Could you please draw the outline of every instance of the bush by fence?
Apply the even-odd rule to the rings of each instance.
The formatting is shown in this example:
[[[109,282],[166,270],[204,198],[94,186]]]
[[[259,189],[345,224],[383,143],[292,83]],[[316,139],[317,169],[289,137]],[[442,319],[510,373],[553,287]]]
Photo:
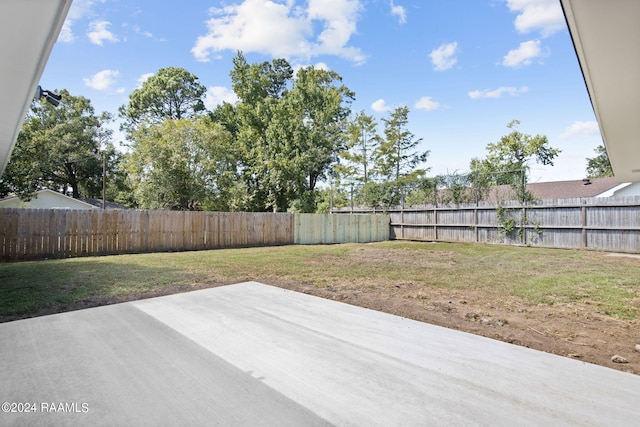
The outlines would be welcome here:
[[[180,251],[240,247],[284,245],[288,244],[358,242],[389,240],[388,216],[374,215],[359,216],[358,220],[346,217],[332,218],[328,215],[312,215],[281,213],[233,213],[211,212],[101,210],[24,209],[0,209],[0,259],[11,260],[54,258],[164,251]]]
[[[496,243],[557,248],[590,249],[634,253],[640,253],[640,197],[604,198],[547,200],[530,205],[523,205],[518,202],[488,203],[452,205],[426,205],[406,207],[393,207],[385,209],[390,217],[390,239],[399,239],[435,241]],[[369,209],[339,209],[333,213],[368,213],[373,211]]]

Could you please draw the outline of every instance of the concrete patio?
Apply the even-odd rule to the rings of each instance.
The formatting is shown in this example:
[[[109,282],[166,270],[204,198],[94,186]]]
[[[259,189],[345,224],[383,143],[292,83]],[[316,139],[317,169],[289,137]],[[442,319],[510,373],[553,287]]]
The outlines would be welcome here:
[[[640,377],[597,366],[407,319],[252,282],[0,324],[0,399],[3,403],[0,425],[362,425],[521,425],[630,426],[640,423]]]

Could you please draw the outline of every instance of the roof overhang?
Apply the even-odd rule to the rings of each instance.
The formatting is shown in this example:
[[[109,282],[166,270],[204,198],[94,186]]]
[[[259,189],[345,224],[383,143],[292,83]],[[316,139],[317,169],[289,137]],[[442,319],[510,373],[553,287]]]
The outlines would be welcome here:
[[[619,182],[640,181],[640,26],[637,22],[640,18],[640,0],[561,0],[564,13],[605,146],[616,178]]]
[[[0,7],[0,87],[0,157],[0,176],[7,164],[28,109],[30,106],[48,58],[57,39],[73,0],[2,0]]]

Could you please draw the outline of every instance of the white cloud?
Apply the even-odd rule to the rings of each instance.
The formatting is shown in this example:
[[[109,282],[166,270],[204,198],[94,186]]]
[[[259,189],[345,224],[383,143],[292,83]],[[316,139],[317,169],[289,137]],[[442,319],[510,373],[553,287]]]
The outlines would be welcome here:
[[[519,94],[528,92],[528,87],[515,88],[517,87],[506,87],[504,86],[494,90],[487,89],[483,90],[477,90],[469,92],[468,96],[473,99],[490,98],[500,98],[503,94],[507,94],[511,96],[515,96]]]
[[[415,103],[415,108],[424,110],[429,111],[435,110],[439,108],[440,107],[440,103],[433,101],[431,97],[427,96],[425,96],[421,98]]]
[[[390,2],[391,12],[392,16],[397,16],[400,24],[405,24],[406,22],[407,15],[406,14],[406,10],[403,6],[397,5],[394,4],[393,0]]]
[[[75,41],[75,35],[73,34],[72,27],[72,22],[70,19],[66,19],[63,24],[63,25],[59,34],[58,41],[65,43],[71,43]]]
[[[74,0],[70,8],[60,33],[58,41],[65,43],[71,43],[75,41],[75,35],[72,28],[74,22],[91,13],[95,0]]]
[[[143,74],[137,79],[138,87],[139,88],[141,88],[144,83],[151,77],[155,74],[153,73],[147,73]]]
[[[507,0],[508,7],[512,12],[519,13],[516,18],[514,24],[518,32],[525,34],[534,31],[539,31],[542,37],[547,37],[566,27],[564,16],[559,0]]]
[[[582,121],[576,121],[571,125],[564,130],[564,132],[560,135],[560,139],[565,140],[577,137],[586,136],[591,136],[600,135],[600,131],[598,123],[595,121],[590,121],[586,122]]]
[[[197,60],[207,62],[211,53],[225,50],[266,53],[272,56],[289,58],[294,57],[308,58],[322,54],[335,55],[348,59],[357,64],[364,63],[365,57],[359,48],[348,45],[349,39],[356,31],[356,25],[361,7],[360,0],[310,0],[303,6],[296,5],[294,0],[279,2],[267,0],[243,0],[241,3],[210,9],[211,18],[207,22],[208,31],[206,35],[198,37],[191,51]],[[313,29],[321,27],[317,34]]]
[[[120,75],[119,71],[115,70],[107,70],[109,69],[98,72],[91,77],[83,79],[85,85],[93,89],[100,91],[108,90],[112,86],[116,83],[116,78]]]
[[[432,51],[429,55],[436,71],[445,71],[451,68],[457,61],[455,55],[457,48],[457,41],[452,43],[444,44],[440,46],[436,49]]]
[[[87,35],[91,42],[96,45],[103,46],[104,41],[113,42],[119,41],[118,37],[108,30],[108,27],[112,24],[107,21],[94,21],[89,24],[89,31]]]
[[[225,87],[217,86],[212,86],[207,89],[205,100],[205,105],[207,109],[212,110],[218,105],[222,104],[223,102],[227,102],[231,104],[235,104],[238,100],[237,95],[231,90]]]
[[[143,37],[150,38],[154,38],[153,33],[150,32],[142,29],[142,28],[136,25],[132,27],[135,33]]]
[[[292,65],[292,69],[295,77],[297,74],[300,69],[312,66],[316,69],[328,71],[330,71],[330,70],[329,66],[325,63],[323,62],[319,62],[313,65],[311,64],[298,64]]]
[[[379,113],[383,113],[392,110],[392,108],[391,107],[386,105],[384,99],[379,99],[374,102],[371,105],[372,110]]]
[[[318,69],[328,71],[330,70],[329,66],[325,63],[323,62],[319,62],[314,65],[315,70],[316,69]]]
[[[509,52],[503,59],[503,64],[505,67],[518,68],[524,66],[530,65],[533,59],[543,56],[539,40],[532,40],[521,43],[517,49],[511,50]]]

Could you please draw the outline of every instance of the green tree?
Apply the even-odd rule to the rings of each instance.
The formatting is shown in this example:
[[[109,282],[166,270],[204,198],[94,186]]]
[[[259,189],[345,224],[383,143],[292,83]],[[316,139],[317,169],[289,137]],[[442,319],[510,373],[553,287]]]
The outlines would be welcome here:
[[[233,60],[233,67],[230,73],[233,89],[240,101],[235,105],[225,103],[217,107],[212,114],[213,119],[224,126],[232,135],[239,157],[239,171],[243,180],[239,190],[244,189],[245,193],[242,198],[238,192],[238,200],[242,200],[243,210],[258,211],[273,209],[285,205],[290,196],[289,187],[280,184],[284,181],[283,172],[287,172],[285,153],[277,155],[278,148],[271,143],[267,131],[273,118],[278,102],[288,90],[294,72],[287,61],[279,59],[250,65],[242,53],[239,52]]]
[[[140,88],[136,89],[130,94],[128,104],[119,108],[120,116],[124,119],[123,128],[131,132],[142,123],[158,124],[168,119],[173,119],[177,120],[194,117],[197,113],[204,111],[203,98],[207,88],[200,83],[198,77],[183,68],[169,67],[160,69],[157,73],[147,79]]]
[[[102,152],[105,157],[104,162],[105,195],[106,200],[115,202],[121,205],[135,208],[139,207],[134,197],[129,176],[126,167],[126,155],[115,149],[114,145],[110,145]],[[91,195],[92,198],[101,198],[102,195]]]
[[[604,145],[600,145],[594,150],[597,154],[597,156],[593,158],[587,158],[587,168],[586,170],[588,178],[592,178],[613,177],[614,175],[610,162],[606,149]]]
[[[307,67],[300,69],[295,77],[288,61],[280,59],[250,65],[240,51],[233,61],[234,66],[231,72],[232,86],[240,101],[234,106],[224,103],[211,114],[215,121],[222,124],[233,136],[239,155],[239,171],[242,175],[247,209],[285,211],[296,201],[294,209],[307,211],[315,210],[316,198],[315,190],[319,181],[325,180],[343,145],[342,136],[349,110],[347,106],[354,94],[340,83],[340,76],[334,72]]]
[[[272,158],[287,160],[283,163],[277,162],[275,168],[285,165],[285,169],[281,175],[286,181],[279,184],[292,190],[289,201],[300,200],[305,208],[305,212],[315,212],[315,198],[313,194],[319,181],[325,181],[331,168],[337,161],[339,153],[344,149],[344,131],[350,111],[348,106],[355,95],[341,83],[341,77],[335,72],[306,66],[298,71],[291,90],[279,101],[267,132],[269,146],[276,146]]]
[[[86,197],[96,197],[101,194],[102,164],[102,149],[111,160],[116,157],[115,151],[109,141],[112,132],[104,126],[112,119],[108,113],[96,115],[89,99],[79,96],[73,96],[66,90],[61,90],[62,100],[57,108],[39,100],[34,100],[18,137],[14,151],[0,182],[0,194],[14,193],[25,199],[29,198],[40,189],[47,188],[67,194],[75,198]]]
[[[171,120],[138,129],[132,135],[132,149],[127,158],[127,165],[136,199],[141,208],[156,209],[189,210],[230,210],[232,204],[231,199],[235,189],[234,185],[237,180],[235,158],[229,134],[219,125],[211,122],[210,118],[205,116],[191,119]]]
[[[513,120],[506,126],[513,130],[507,135],[502,137],[499,142],[487,144],[488,155],[483,159],[472,158],[470,165],[471,174],[478,182],[482,181],[484,185],[501,185],[506,184],[511,185],[518,199],[522,201],[532,201],[535,197],[525,189],[529,173],[529,161],[534,160],[539,164],[552,166],[554,160],[562,150],[551,147],[546,136],[540,135],[533,136],[517,131],[520,120]]]
[[[414,134],[407,129],[408,121],[409,108],[405,106],[395,108],[391,113],[388,118],[383,119],[384,125],[384,139],[378,146],[376,152],[376,170],[385,180],[399,182],[402,178],[415,179],[425,174],[427,169],[417,169],[418,165],[426,161],[430,151],[417,151],[416,148],[423,138],[414,139]]]
[[[365,114],[364,111],[360,111],[348,124],[345,131],[346,149],[340,153],[340,157],[345,160],[345,164],[340,164],[338,170],[342,176],[354,179],[362,185],[366,185],[373,177],[372,169],[374,168],[376,150],[382,140],[377,133],[377,123],[374,117]]]
[[[383,119],[384,125],[384,138],[376,148],[375,153],[375,173],[385,181],[385,188],[378,188],[374,191],[370,191],[371,194],[385,194],[379,204],[385,204],[391,201],[399,203],[404,193],[412,186],[427,172],[429,168],[419,168],[420,164],[426,162],[430,151],[420,151],[416,148],[423,139],[415,139],[414,134],[408,130],[408,120],[409,108],[403,105],[390,112],[389,117]],[[365,197],[371,201],[370,196]]]

